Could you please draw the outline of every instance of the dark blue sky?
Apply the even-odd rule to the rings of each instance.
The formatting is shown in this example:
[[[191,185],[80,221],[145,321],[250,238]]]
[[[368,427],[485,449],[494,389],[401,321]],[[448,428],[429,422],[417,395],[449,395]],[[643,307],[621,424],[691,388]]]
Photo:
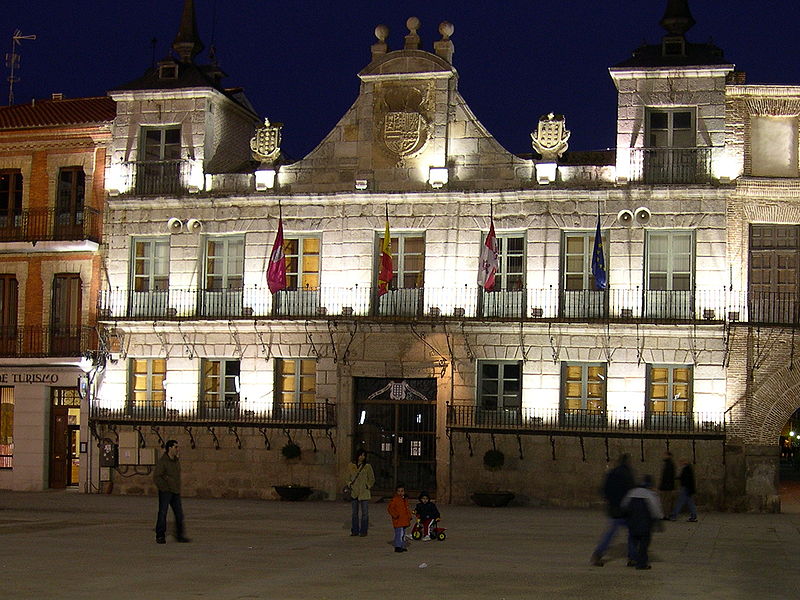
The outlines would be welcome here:
[[[460,76],[459,89],[485,127],[510,151],[530,152],[530,134],[542,113],[565,113],[573,150],[600,149],[614,144],[615,89],[606,69],[627,57],[641,42],[658,43],[664,31],[658,25],[667,0],[579,0],[467,2],[358,0],[343,2],[316,0],[196,0],[200,35],[207,48],[214,41],[220,65],[229,75],[224,84],[243,87],[259,114],[284,123],[284,150],[299,159],[322,139],[354,101],[358,92],[357,72],[368,63],[375,25],[388,24],[390,50],[402,47],[406,18],[419,16],[423,49],[431,50],[441,20],[454,23],[455,64]],[[22,42],[20,80],[14,89],[17,104],[61,92],[70,97],[100,95],[141,75],[151,62],[150,38],[157,37],[156,58],[164,57],[178,27],[183,0],[137,0],[122,2],[91,0],[9,0],[3,9],[0,49],[10,51],[12,31],[38,35],[36,41]],[[713,41],[725,51],[726,58],[748,73],[748,83],[800,83],[800,37],[795,33],[800,20],[800,2],[793,0],[690,0],[690,6],[697,24],[687,35],[691,42]],[[0,94],[0,105],[7,102],[6,84]]]

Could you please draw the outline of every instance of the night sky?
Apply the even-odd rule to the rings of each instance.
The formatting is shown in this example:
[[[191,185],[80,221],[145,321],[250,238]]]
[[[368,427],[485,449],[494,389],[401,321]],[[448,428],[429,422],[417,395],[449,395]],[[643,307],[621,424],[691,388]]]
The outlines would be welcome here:
[[[658,24],[667,0],[587,0],[463,2],[436,0],[383,1],[241,0],[196,0],[199,33],[206,47],[201,62],[213,41],[220,66],[228,75],[223,84],[243,87],[260,116],[284,123],[283,148],[291,157],[301,158],[317,145],[356,99],[359,81],[356,75],[369,61],[375,26],[382,22],[390,28],[389,50],[401,49],[409,15],[421,18],[422,49],[431,51],[442,20],[454,23],[454,64],[459,74],[459,90],[479,119],[510,152],[531,152],[529,135],[543,113],[565,113],[573,151],[604,148],[614,145],[615,89],[606,69],[628,57],[641,42],[658,43],[664,32]],[[165,56],[178,29],[183,0],[137,0],[122,2],[91,0],[8,0],[3,8],[0,50],[10,52],[12,31],[38,35],[36,40],[22,42],[20,79],[15,88],[16,104],[62,92],[67,97],[96,96],[139,77],[152,62],[151,38],[156,38],[155,59]],[[690,42],[712,41],[724,50],[726,58],[748,74],[747,83],[800,84],[800,37],[795,33],[800,22],[800,3],[795,0],[691,0],[690,6],[697,24],[687,35]],[[0,106],[7,103],[8,85],[3,80]]]

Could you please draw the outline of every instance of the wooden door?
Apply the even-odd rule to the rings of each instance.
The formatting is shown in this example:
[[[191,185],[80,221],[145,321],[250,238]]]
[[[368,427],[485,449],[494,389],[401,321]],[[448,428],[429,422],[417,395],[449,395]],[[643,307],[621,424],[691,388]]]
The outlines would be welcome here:
[[[68,476],[69,436],[68,413],[69,408],[60,406],[52,406],[50,453],[50,467],[49,488],[63,489],[67,487]]]
[[[79,274],[73,273],[55,275],[53,284],[52,299],[51,336],[51,353],[55,356],[72,356],[80,353],[81,293],[82,288]]]

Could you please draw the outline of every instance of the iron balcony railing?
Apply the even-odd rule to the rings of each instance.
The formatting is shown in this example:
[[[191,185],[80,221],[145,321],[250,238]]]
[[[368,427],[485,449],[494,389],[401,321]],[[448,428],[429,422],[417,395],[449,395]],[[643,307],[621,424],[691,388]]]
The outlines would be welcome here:
[[[631,166],[630,177],[631,181],[655,184],[681,184],[706,183],[711,180],[711,147],[696,147],[694,148],[637,148],[631,149]]]
[[[14,214],[0,214],[0,242],[74,241],[90,240],[99,243],[101,232],[101,212],[93,208],[85,207],[81,211],[65,212],[49,209],[33,209],[20,211]]]
[[[71,327],[3,326],[0,330],[0,356],[25,358],[36,357],[77,357],[97,348],[97,337],[95,327]]]
[[[150,401],[134,404],[129,401],[124,405],[114,406],[105,406],[102,400],[91,399],[89,405],[89,418],[95,422],[158,425],[228,425],[282,428],[333,428],[336,424],[335,404],[328,401],[287,403],[277,404],[270,407],[250,406],[243,402],[228,403],[227,406],[207,406],[201,402],[176,402],[172,400],[161,402]]]
[[[119,289],[100,291],[98,308],[100,320],[169,320],[355,318],[398,320],[437,320],[528,321],[545,320],[563,322],[644,322],[696,323],[733,322],[782,325],[800,325],[800,294],[705,289],[689,291],[627,289],[614,288],[607,291],[542,289],[527,289],[486,292],[474,286],[443,288],[430,286],[397,290],[378,297],[372,287],[363,286],[286,290],[271,295],[266,285],[222,290],[176,289],[149,291],[134,291]]]
[[[189,161],[181,160],[163,160],[161,161],[139,161],[128,164],[127,172],[133,174],[133,185],[127,187],[138,195],[173,195],[187,192],[191,165]]]
[[[566,432],[575,432],[635,434],[682,434],[711,437],[725,437],[726,425],[724,412],[657,412],[621,410],[514,408],[490,410],[474,406],[458,405],[447,405],[447,425],[449,429],[538,434]]]

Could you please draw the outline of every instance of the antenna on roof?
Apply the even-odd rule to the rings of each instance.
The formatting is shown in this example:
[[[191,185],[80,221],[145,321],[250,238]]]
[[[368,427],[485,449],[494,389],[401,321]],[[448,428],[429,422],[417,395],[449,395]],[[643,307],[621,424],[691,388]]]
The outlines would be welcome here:
[[[17,29],[12,36],[12,48],[11,53],[6,54],[6,66],[10,69],[10,73],[7,79],[9,83],[8,105],[11,106],[14,102],[14,93],[13,91],[14,83],[21,79],[15,74],[20,65],[20,56],[17,52],[17,47],[21,45],[21,40],[35,40],[37,35],[22,35],[21,30]]]

